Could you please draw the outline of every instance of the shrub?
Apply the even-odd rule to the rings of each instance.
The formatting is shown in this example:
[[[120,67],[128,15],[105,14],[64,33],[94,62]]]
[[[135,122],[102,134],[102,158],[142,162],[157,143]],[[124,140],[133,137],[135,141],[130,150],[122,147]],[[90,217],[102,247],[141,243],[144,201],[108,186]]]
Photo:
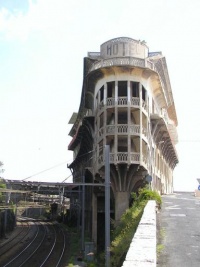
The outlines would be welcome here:
[[[155,200],[158,206],[160,207],[162,203],[162,200],[160,195],[155,191],[150,190],[146,187],[143,188],[139,190],[139,195],[137,200],[135,200],[139,202],[151,200]]]
[[[120,266],[122,266],[126,253],[127,252],[130,245],[132,239],[137,229],[137,227],[139,223],[143,213],[144,208],[148,200],[156,200],[158,206],[159,205],[160,206],[162,202],[160,195],[157,192],[149,190],[148,188],[143,188],[139,190],[139,194],[132,193],[133,203],[132,207],[126,210],[126,211],[122,216],[120,222],[120,223],[114,230],[112,234],[111,251],[111,266],[115,267]]]

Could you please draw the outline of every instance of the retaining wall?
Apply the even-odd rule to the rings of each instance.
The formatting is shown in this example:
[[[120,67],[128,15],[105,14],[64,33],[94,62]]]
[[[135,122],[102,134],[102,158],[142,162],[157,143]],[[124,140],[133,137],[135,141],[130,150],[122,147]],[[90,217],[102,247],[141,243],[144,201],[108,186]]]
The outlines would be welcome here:
[[[156,267],[156,202],[153,200],[149,200],[145,208],[141,219],[136,232],[133,238],[128,251],[124,262],[122,266],[123,267]]]

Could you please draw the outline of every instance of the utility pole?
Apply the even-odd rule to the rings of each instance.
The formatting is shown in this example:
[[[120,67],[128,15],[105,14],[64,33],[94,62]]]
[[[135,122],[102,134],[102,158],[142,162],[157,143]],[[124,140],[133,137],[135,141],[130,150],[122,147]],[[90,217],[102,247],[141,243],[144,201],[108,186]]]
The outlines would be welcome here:
[[[105,145],[105,255],[106,267],[110,267],[110,147],[109,145]]]
[[[82,224],[81,231],[81,235],[82,245],[81,243],[82,252],[84,252],[84,242],[85,226],[85,184],[84,186],[85,181],[85,177],[83,174],[83,179],[82,183],[83,181],[82,190]]]

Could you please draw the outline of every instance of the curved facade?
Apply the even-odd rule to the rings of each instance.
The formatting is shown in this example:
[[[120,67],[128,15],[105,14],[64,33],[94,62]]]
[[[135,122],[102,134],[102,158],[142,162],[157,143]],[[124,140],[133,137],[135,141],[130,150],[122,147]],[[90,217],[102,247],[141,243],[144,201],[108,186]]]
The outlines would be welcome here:
[[[150,53],[146,43],[126,37],[120,37],[108,41],[101,45],[100,52],[89,52],[84,61],[84,76],[81,100],[79,112],[73,115],[71,121],[73,125],[70,134],[73,138],[68,149],[74,151],[74,160],[69,166],[73,173],[74,182],[85,180],[89,182],[100,183],[104,182],[105,169],[104,152],[105,145],[110,145],[111,204],[111,211],[114,219],[118,222],[123,212],[129,207],[131,192],[135,192],[146,183],[146,177],[152,177],[151,187],[162,194],[173,192],[173,170],[178,162],[175,146],[178,140],[176,128],[178,123],[165,57],[163,57],[161,52]],[[98,219],[98,213],[102,212],[104,191],[103,187],[88,188],[88,195],[91,203],[88,207],[88,215],[92,210],[91,224],[95,226]],[[97,227],[93,227],[93,238],[96,242],[97,234]]]

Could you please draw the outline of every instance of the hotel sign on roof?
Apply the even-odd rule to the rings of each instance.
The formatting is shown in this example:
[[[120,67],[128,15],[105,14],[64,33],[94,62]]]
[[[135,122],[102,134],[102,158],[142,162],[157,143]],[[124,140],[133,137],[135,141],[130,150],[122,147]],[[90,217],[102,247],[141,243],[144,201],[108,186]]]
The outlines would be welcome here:
[[[145,43],[143,40],[143,42],[129,38],[125,37],[120,37],[122,38],[117,38],[110,40],[106,42],[101,45],[101,57],[105,59],[105,58],[122,57],[133,57],[143,59],[148,57],[148,48]]]

